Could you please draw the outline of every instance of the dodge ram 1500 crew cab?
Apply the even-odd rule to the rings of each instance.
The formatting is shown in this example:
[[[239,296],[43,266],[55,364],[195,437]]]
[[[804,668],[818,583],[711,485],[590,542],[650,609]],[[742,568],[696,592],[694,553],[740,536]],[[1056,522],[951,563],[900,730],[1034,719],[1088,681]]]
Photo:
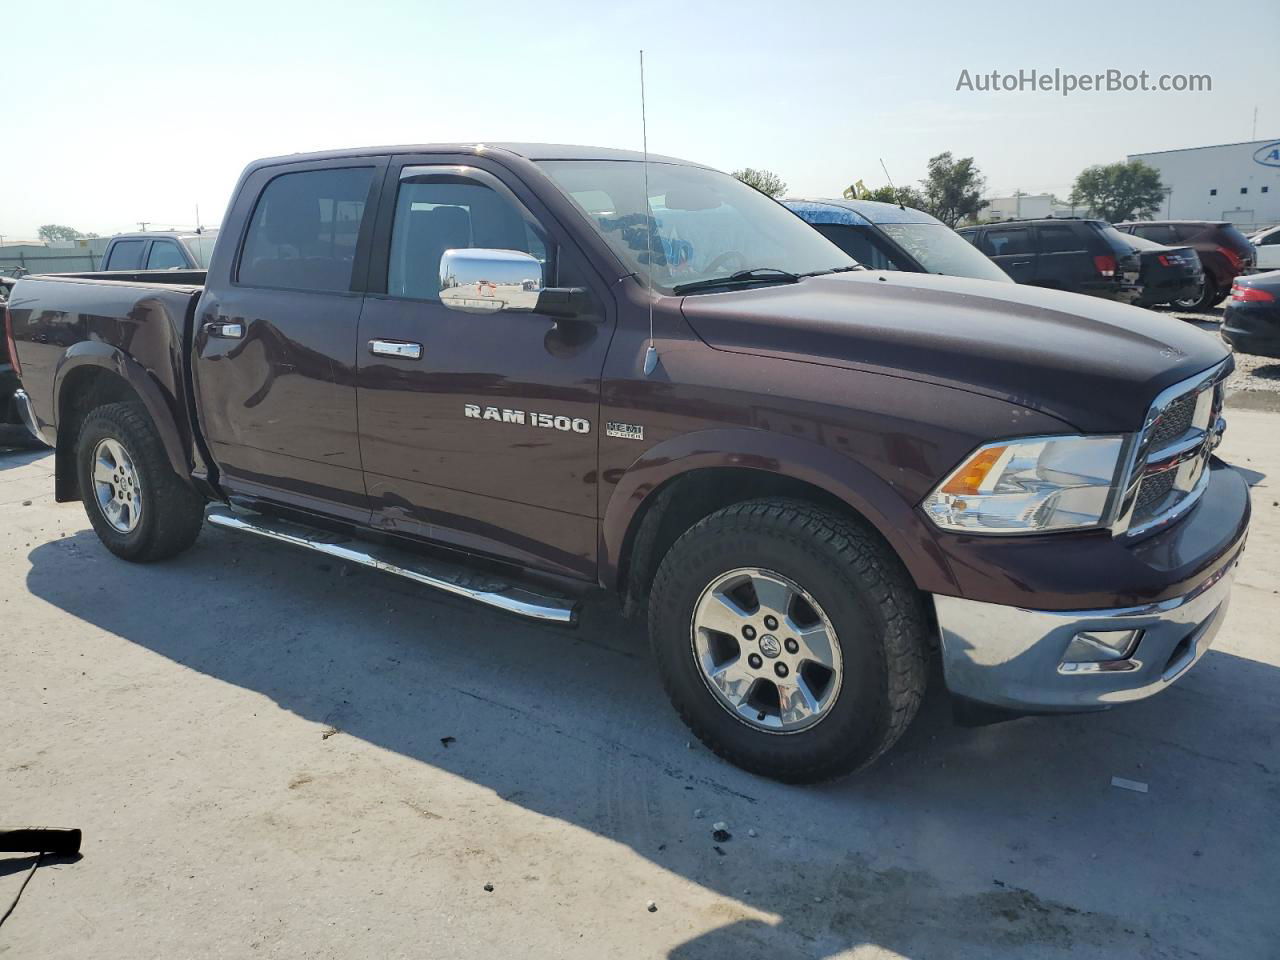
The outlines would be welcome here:
[[[1165,689],[1204,655],[1221,623],[1250,514],[1242,477],[1215,457],[1230,355],[1213,336],[1144,310],[1053,291],[953,277],[867,271],[779,203],[711,168],[665,158],[607,150],[536,145],[448,145],[343,151],[255,161],[242,175],[207,271],[22,278],[6,316],[26,419],[55,452],[56,499],[81,499],[104,545],[127,561],[158,560],[190,547],[205,521],[367,564],[531,618],[572,623],[578,595],[599,585],[648,618],[657,667],[676,709],[712,750],[750,770],[795,782],[834,776],[868,764],[895,742],[917,710],[932,654],[961,707],[1022,713],[1096,710]]]

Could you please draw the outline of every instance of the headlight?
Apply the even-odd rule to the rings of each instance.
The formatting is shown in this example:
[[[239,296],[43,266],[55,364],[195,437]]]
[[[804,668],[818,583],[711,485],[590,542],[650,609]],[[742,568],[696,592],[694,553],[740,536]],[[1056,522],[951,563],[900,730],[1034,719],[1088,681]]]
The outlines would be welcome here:
[[[962,532],[994,534],[1030,533],[1101,526],[1108,518],[1125,440],[1118,436],[1063,436],[1016,439],[984,445],[974,452],[924,500],[922,507],[933,522],[944,529]]]

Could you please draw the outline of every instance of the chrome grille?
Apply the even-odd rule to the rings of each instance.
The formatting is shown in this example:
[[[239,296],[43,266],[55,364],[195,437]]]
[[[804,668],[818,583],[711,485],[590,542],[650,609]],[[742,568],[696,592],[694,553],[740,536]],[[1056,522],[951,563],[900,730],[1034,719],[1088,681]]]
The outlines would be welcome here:
[[[1231,360],[1226,361],[1161,393],[1149,410],[1142,430],[1136,439],[1131,465],[1125,482],[1114,531],[1134,535],[1153,530],[1180,516],[1195,503],[1208,481],[1210,458],[1225,428],[1221,415],[1225,377],[1231,370]]]
[[[1190,394],[1175,400],[1159,417],[1152,428],[1151,444],[1154,449],[1161,448],[1183,436],[1192,427],[1199,394]]]

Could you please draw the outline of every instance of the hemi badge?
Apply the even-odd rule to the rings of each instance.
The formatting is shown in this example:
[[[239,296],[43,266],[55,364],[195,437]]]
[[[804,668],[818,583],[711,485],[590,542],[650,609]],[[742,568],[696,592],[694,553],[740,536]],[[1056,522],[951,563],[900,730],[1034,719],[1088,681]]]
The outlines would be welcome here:
[[[606,422],[606,436],[635,440],[644,440],[644,427],[640,425],[618,422]]]

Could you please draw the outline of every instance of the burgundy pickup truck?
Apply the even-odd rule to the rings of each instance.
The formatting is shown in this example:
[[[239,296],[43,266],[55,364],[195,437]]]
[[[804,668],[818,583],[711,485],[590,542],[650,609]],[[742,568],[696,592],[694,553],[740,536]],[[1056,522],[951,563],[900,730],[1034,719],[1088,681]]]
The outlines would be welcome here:
[[[242,175],[207,271],[22,278],[5,316],[28,425],[56,451],[56,499],[82,500],[102,542],[126,561],[159,561],[191,546],[204,522],[297,545],[392,573],[529,618],[573,624],[581,596],[602,587],[648,620],[656,663],[675,707],[699,737],[730,762],[791,782],[828,778],[869,764],[899,737],[917,710],[933,655],[963,716],[1097,710],[1160,692],[1204,655],[1221,623],[1250,518],[1242,476],[1215,457],[1230,356],[1217,339],[1173,319],[1096,299],[988,281],[865,270],[784,207],[730,177],[697,164],[587,147],[476,144],[353,150],[255,161]]]

